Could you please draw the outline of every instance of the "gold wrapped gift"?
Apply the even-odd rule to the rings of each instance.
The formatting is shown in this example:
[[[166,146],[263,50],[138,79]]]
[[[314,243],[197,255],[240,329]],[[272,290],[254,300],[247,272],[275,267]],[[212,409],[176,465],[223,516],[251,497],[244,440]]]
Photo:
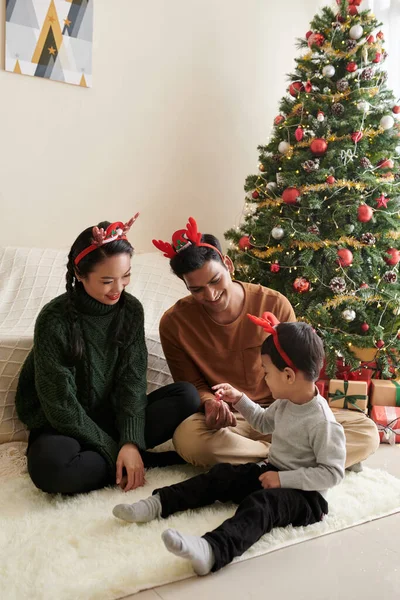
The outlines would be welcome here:
[[[400,380],[371,380],[370,399],[370,406],[385,406],[400,407]]]
[[[367,390],[368,386],[366,381],[350,381],[335,379],[331,379],[329,383],[328,401],[331,408],[342,408],[359,411],[365,413],[367,412],[368,402]]]

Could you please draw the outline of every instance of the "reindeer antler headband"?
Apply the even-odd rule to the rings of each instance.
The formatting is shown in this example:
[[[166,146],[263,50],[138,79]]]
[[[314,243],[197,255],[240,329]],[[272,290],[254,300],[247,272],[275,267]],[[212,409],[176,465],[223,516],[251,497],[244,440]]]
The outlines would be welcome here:
[[[191,245],[210,248],[217,252],[223,261],[223,256],[219,250],[213,245],[202,242],[201,241],[202,234],[198,230],[196,221],[193,217],[189,217],[188,222],[185,229],[175,231],[172,237],[172,245],[171,243],[153,239],[152,242],[155,247],[161,251],[162,251],[164,256],[171,259],[179,253]]]
[[[105,244],[118,240],[122,240],[127,239],[126,234],[138,217],[140,213],[136,213],[127,223],[115,222],[110,224],[104,232],[104,228],[93,227],[92,231],[93,243],[78,254],[74,261],[75,266],[88,254]]]
[[[266,332],[272,335],[275,347],[278,352],[287,365],[291,368],[296,372],[298,370],[291,359],[287,354],[282,348],[279,341],[277,332],[276,327],[280,323],[278,319],[270,312],[264,312],[261,318],[248,314],[247,315],[250,320],[257,325],[261,326]]]

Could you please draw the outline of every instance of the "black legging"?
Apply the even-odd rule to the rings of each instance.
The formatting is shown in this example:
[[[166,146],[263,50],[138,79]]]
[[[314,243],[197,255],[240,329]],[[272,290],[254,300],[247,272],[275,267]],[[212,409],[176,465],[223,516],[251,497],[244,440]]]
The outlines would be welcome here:
[[[115,483],[115,473],[110,473],[110,467],[106,460],[97,452],[82,445],[74,438],[60,434],[55,430],[33,430],[30,434],[27,454],[28,471],[33,482],[39,489],[49,493],[75,494],[92,491]],[[197,390],[193,385],[185,382],[178,382],[163,387],[149,394],[145,422],[145,439],[147,448],[152,448],[171,439],[175,430],[182,421],[199,410],[200,400]],[[165,466],[184,462],[176,452],[152,453],[143,450],[141,454],[145,467]]]
[[[212,548],[215,560],[212,571],[216,571],[229,563],[236,557],[241,555],[263,535],[276,527],[285,527],[290,524],[294,526],[306,526],[320,521],[328,511],[328,504],[319,492],[285,488],[275,488],[263,489],[259,479],[260,475],[267,471],[279,471],[271,464],[261,466],[255,463],[236,465],[221,463],[216,465],[208,472],[170,486],[154,490],[152,494],[159,494],[162,506],[162,519],[178,512],[210,505],[217,501],[224,502],[235,502],[239,505],[234,516],[226,520],[217,528],[203,536]]]

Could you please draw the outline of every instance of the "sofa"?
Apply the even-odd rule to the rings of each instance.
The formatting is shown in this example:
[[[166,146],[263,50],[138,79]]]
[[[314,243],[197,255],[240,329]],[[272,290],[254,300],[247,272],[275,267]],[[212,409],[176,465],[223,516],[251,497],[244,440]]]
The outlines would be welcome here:
[[[42,307],[52,299],[65,291],[65,277],[67,257],[67,250],[43,248],[0,247],[0,444],[15,442],[25,442],[27,438],[27,430],[17,417],[15,406],[15,395],[20,369],[32,345],[35,320]],[[143,305],[145,316],[145,334],[149,357],[148,364],[148,393],[172,381],[161,347],[158,330],[159,321],[164,311],[176,301],[187,293],[183,284],[170,270],[167,259],[159,253],[135,254],[132,261],[132,275],[128,291],[139,299]]]

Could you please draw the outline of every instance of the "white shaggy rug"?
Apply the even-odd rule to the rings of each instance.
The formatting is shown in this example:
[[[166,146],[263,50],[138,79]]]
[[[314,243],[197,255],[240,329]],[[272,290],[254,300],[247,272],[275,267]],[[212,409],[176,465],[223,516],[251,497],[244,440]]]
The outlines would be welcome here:
[[[210,507],[173,516],[166,520],[139,525],[124,523],[114,518],[111,513],[112,506],[123,501],[134,502],[151,494],[154,488],[181,481],[197,472],[193,467],[183,466],[167,469],[157,469],[147,472],[147,486],[124,495],[119,489],[107,489],[76,497],[49,496],[35,489],[27,474],[3,477],[0,482],[0,583],[1,597],[5,600],[92,600],[115,599],[146,589],[193,576],[189,563],[174,556],[166,551],[160,538],[161,532],[169,526],[188,533],[200,535],[214,528],[234,513],[235,506],[218,504]],[[383,471],[366,468],[361,474],[349,473],[342,484],[330,492],[330,513],[323,522],[304,528],[279,528],[266,535],[239,560],[243,560],[400,511],[400,480]]]

